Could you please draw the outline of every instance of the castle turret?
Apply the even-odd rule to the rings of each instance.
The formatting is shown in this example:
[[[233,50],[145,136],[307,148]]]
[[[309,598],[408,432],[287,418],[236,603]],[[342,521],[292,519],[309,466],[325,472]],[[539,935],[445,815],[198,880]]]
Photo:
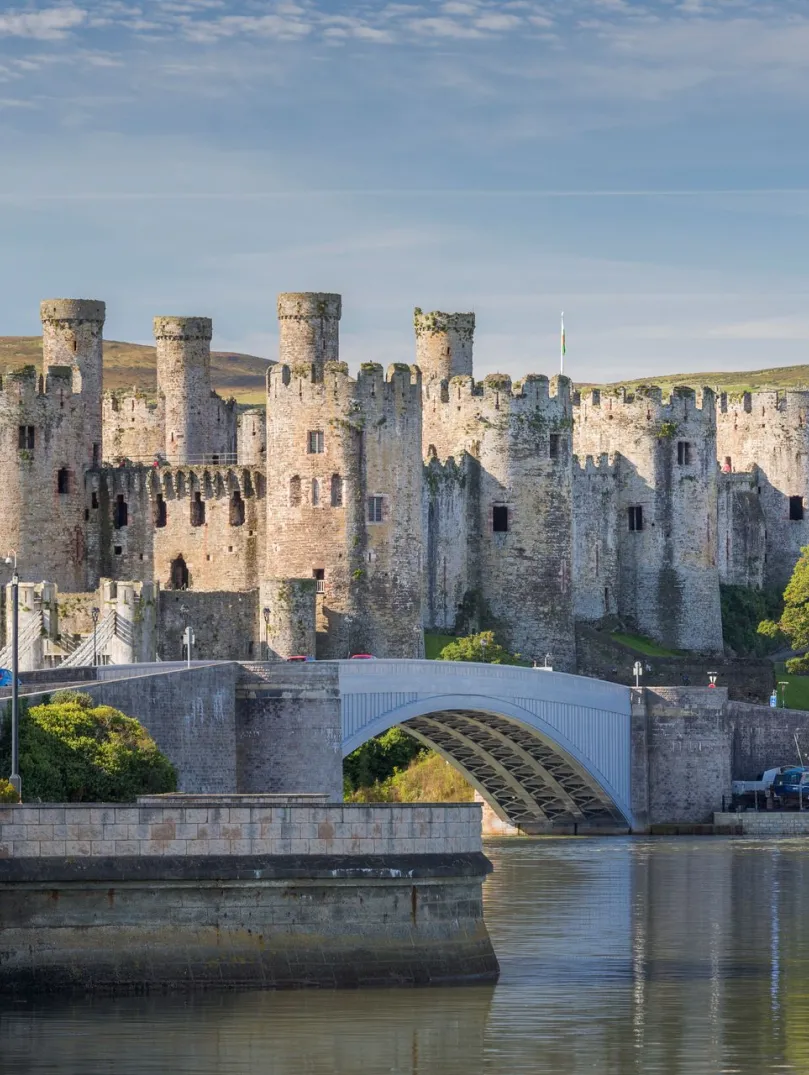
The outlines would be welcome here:
[[[616,395],[584,394],[575,410],[575,446],[580,458],[610,452],[616,468],[615,507],[617,514],[617,614],[630,626],[672,648],[705,652],[723,651],[717,558],[717,487],[715,398],[710,389],[703,389],[700,401],[691,387],[676,387],[665,402],[657,386],[646,386],[631,393],[621,388]]]
[[[167,458],[171,463],[183,464],[209,461],[211,404],[210,343],[212,336],[212,321],[205,317],[184,317],[164,316],[153,319],[157,353],[157,387],[165,401],[165,449]]]
[[[456,377],[439,392],[425,391],[425,424],[429,415],[432,442],[428,447],[425,524],[427,550],[427,624],[465,632],[494,628],[507,647],[529,659],[551,654],[555,668],[574,669],[571,503],[572,492],[571,417],[570,385],[568,379],[530,376],[514,386],[508,376],[493,374],[477,385],[471,377]],[[466,588],[459,603],[457,597],[462,577]],[[465,535],[466,549],[462,549],[457,535]],[[459,466],[446,463],[451,455]]]
[[[420,368],[424,382],[435,380],[448,380],[455,376],[473,376],[473,344],[475,324],[475,313],[446,313],[439,311],[425,313],[417,307],[414,311],[414,323],[416,338],[416,363]]]
[[[103,330],[105,315],[104,301],[81,299],[48,299],[40,304],[40,313],[43,330],[43,372],[46,377],[51,367],[69,367],[72,371],[72,392],[81,393],[84,412],[84,439],[86,447],[86,464],[96,466],[100,462],[102,434]]]
[[[339,323],[341,316],[341,295],[328,293],[283,293],[278,296],[279,342],[279,361],[295,369],[300,366],[307,365],[321,369],[325,363],[339,360]]]
[[[341,362],[316,360],[323,350],[321,337],[310,346],[311,360],[304,362],[300,351],[297,365],[278,364],[269,370],[267,420],[267,575],[277,575],[281,564],[286,577],[314,578],[318,595],[318,657],[344,658],[354,651],[381,656],[414,657],[421,626],[421,378],[408,366],[391,366],[386,375],[380,365],[365,364],[355,381]],[[328,296],[333,311],[339,312],[339,296]],[[282,296],[282,309],[290,296]]]

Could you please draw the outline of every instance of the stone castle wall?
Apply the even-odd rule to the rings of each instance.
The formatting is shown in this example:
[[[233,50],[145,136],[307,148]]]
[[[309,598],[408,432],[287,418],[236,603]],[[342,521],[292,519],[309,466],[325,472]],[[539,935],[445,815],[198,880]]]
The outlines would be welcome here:
[[[692,388],[675,388],[669,401],[663,402],[658,388],[611,396],[594,391],[582,396],[576,408],[575,442],[578,455],[614,454],[617,471],[618,614],[638,630],[678,650],[722,651],[722,637],[717,564],[717,511],[716,417],[713,392],[704,388],[699,402]]]
[[[762,392],[732,400],[681,388],[665,403],[655,387],[607,395],[594,390],[573,401],[566,378],[473,378],[474,314],[414,311],[416,367],[365,365],[354,380],[339,359],[340,295],[290,292],[279,296],[280,363],[268,373],[267,409],[242,412],[210,391],[211,321],[201,317],[156,317],[158,398],[138,393],[101,396],[103,302],[52,299],[42,303],[44,379],[30,369],[4,375],[0,395],[0,550],[17,549],[23,576],[52,581],[65,593],[93,590],[102,576],[209,592],[253,593],[269,579],[314,580],[319,655],[341,657],[356,651],[416,657],[422,626],[448,632],[494,627],[511,649],[533,659],[551,654],[557,668],[574,667],[574,619],[595,622],[609,615],[673,648],[711,653],[722,649],[718,581],[754,587],[784,584],[809,534],[809,450],[806,427],[809,392]],[[311,646],[305,617],[266,626],[281,648]],[[251,641],[270,642],[259,622]],[[11,572],[0,564],[0,585]]]
[[[766,525],[765,561],[762,569],[766,585],[783,587],[789,579],[802,547],[809,544],[809,430],[806,425],[809,414],[809,391],[772,392],[746,393],[736,400],[722,393],[717,408],[717,453],[720,463],[734,472],[757,471],[755,486]]]
[[[421,624],[421,584],[423,565],[421,534],[422,487],[420,377],[407,366],[392,366],[385,375],[380,365],[366,364],[355,379],[348,376],[346,365],[329,361],[323,366],[308,364],[274,366],[268,374],[267,455],[272,462],[267,478],[267,577],[276,576],[282,563],[285,575],[318,580],[318,656],[346,657],[353,652],[367,652],[379,656],[414,655]]]

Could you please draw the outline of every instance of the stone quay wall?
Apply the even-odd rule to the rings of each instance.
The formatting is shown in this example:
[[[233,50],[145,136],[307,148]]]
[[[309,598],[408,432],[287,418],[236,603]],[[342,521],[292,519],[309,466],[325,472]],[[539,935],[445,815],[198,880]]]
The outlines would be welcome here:
[[[713,822],[716,829],[733,835],[756,836],[809,836],[809,811],[800,812],[770,811],[747,811],[743,813],[715,812],[713,816]]]
[[[169,990],[419,984],[495,980],[499,969],[482,917],[481,883],[492,867],[481,851],[481,813],[478,805],[404,806],[261,802],[260,798],[225,796],[154,805],[154,797],[130,806],[60,804],[0,807],[0,995],[87,992],[127,994]]]

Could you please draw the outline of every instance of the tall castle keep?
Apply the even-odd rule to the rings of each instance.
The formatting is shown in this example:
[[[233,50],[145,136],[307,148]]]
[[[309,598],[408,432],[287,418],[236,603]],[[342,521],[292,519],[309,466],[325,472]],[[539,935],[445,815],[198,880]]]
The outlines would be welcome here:
[[[476,382],[473,369],[474,313],[415,312],[415,365],[364,363],[353,378],[339,354],[340,295],[303,293],[279,295],[280,354],[268,370],[266,411],[242,410],[212,392],[210,369],[211,320],[204,317],[156,317],[157,397],[102,393],[103,302],[59,299],[42,302],[43,367],[5,372],[0,383],[0,553],[14,548],[33,601],[85,609],[97,598],[135,624],[155,619],[144,611],[159,591],[173,632],[191,617],[208,657],[317,651],[319,657],[420,655],[424,629],[461,634],[491,626],[514,652],[572,671],[576,662],[575,624],[617,617],[630,628],[677,649],[713,654],[722,652],[719,581],[751,586],[783,585],[809,535],[809,392],[763,392],[734,399],[680,387],[664,400],[659,389],[573,393],[568,379],[529,374],[517,382],[496,373]],[[55,661],[60,655],[55,618],[49,621]]]

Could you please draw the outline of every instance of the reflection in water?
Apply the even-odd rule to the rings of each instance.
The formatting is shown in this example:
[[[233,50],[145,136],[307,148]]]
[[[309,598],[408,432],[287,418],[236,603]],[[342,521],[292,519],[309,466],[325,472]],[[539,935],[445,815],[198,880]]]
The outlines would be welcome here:
[[[477,1075],[578,1075],[589,1071],[613,1075],[757,1075],[809,1070],[809,842],[705,839],[643,840],[552,839],[492,842],[488,849],[497,869],[487,885],[487,918],[504,974],[496,987],[378,991],[247,994],[14,1005],[0,1011],[0,1070],[65,1075],[238,1075],[257,1072],[273,1075]]]

